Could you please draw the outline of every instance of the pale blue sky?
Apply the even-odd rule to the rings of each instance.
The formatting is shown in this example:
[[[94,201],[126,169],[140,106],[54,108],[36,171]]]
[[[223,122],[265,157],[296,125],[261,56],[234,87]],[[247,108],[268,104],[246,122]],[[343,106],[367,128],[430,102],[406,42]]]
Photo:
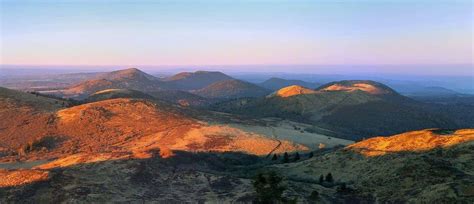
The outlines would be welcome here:
[[[1,0],[1,64],[84,65],[227,65],[254,64],[461,64],[473,64],[473,6],[470,0],[439,1],[435,0],[411,1],[397,0],[307,1],[111,1],[41,1]]]

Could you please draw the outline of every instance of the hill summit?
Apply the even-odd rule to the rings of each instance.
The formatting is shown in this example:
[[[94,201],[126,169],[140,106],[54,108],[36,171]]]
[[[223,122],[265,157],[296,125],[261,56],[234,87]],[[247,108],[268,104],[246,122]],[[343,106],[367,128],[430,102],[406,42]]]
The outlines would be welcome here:
[[[167,82],[168,86],[172,89],[185,90],[195,90],[203,88],[217,82],[225,80],[229,80],[233,79],[233,78],[221,72],[209,71],[197,71],[195,72],[185,72],[179,73],[175,75],[164,79],[163,81]]]
[[[73,98],[82,99],[95,92],[107,89],[131,89],[140,91],[144,92],[163,89],[163,83],[153,76],[146,73],[136,68],[131,68],[105,73],[100,75],[95,79],[87,80],[73,86],[63,91],[63,96]]]
[[[369,80],[345,80],[343,81],[333,82],[322,86],[317,90],[321,91],[334,92],[334,91],[341,92],[348,92],[361,91],[374,95],[395,94],[396,92],[392,89],[385,85],[381,83]]]
[[[282,88],[293,85],[297,85],[305,87],[312,89],[314,89],[320,86],[322,84],[309,82],[298,80],[285,79],[273,77],[259,84],[261,87],[274,91],[276,91]]]
[[[153,76],[148,74],[142,71],[137,68],[126,68],[128,69],[119,70],[106,73],[99,75],[98,79],[115,80],[155,80],[157,79]]]
[[[234,79],[230,80],[219,81],[208,86],[202,89],[197,90],[192,92],[203,97],[209,98],[230,99],[234,98],[251,97],[258,97],[267,95],[270,91],[258,86],[251,83],[239,80]]]
[[[315,90],[309,89],[302,86],[296,85],[292,85],[280,89],[274,93],[269,96],[277,96],[285,98],[288,97],[304,94],[310,94],[317,93]]]

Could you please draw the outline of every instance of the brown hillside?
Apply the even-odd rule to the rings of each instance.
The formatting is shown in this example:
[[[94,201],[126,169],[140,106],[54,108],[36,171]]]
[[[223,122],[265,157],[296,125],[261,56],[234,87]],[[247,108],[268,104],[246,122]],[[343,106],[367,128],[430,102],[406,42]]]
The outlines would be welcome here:
[[[138,69],[134,68],[130,68],[128,69],[120,70],[106,73],[99,75],[97,79],[87,80],[75,85],[68,88],[62,91],[63,96],[73,98],[82,99],[93,93],[107,89],[129,89],[136,90],[144,92],[148,91],[159,90],[163,88],[163,84],[156,78],[143,72]]]
[[[77,153],[86,154],[122,152],[140,157],[147,157],[149,151],[161,149],[192,151],[202,151],[243,152],[256,155],[266,155],[276,147],[276,152],[302,150],[307,148],[282,141],[281,146],[279,141],[262,136],[226,126],[211,126],[185,115],[178,108],[159,103],[154,103],[145,100],[125,99],[114,99],[91,103],[60,110],[56,114],[49,124],[47,118],[40,118],[37,125],[28,129],[37,128],[43,132],[33,131],[29,132],[23,131],[23,135],[31,135],[21,140],[13,134],[6,134],[2,130],[0,137],[10,140],[5,147],[12,156],[2,158],[6,160],[15,158],[19,148],[24,147],[33,142],[34,150],[29,150],[19,159],[44,159],[69,156]],[[29,115],[23,115],[26,120],[33,120]]]
[[[33,140],[35,138],[47,135],[55,130],[54,120],[55,120],[54,112],[68,105],[68,102],[51,98],[44,97],[39,95],[21,92],[0,87],[0,152],[0,157],[5,153],[5,149],[13,149],[16,151],[21,145]]]

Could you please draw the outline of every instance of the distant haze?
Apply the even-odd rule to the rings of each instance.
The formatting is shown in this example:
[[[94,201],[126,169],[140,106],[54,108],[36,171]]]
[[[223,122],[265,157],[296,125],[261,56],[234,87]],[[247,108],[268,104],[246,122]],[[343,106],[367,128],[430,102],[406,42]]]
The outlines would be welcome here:
[[[114,67],[118,69],[126,67],[152,68],[156,70],[179,69],[213,69],[225,71],[295,72],[300,73],[365,73],[431,75],[473,75],[473,6],[471,0],[417,0],[413,1],[363,0],[329,1],[325,0],[301,1],[149,1],[30,1],[2,0],[0,8],[1,27],[0,44],[0,65],[40,65],[44,68],[67,68],[53,65],[93,65],[97,67]]]
[[[201,70],[210,71],[218,71],[226,73],[241,74],[247,73],[252,74],[260,73],[272,75],[279,74],[309,74],[367,76],[392,76],[405,77],[409,76],[413,77],[426,76],[465,76],[474,77],[474,65],[470,64],[455,64],[453,65],[169,65],[165,66],[161,65],[0,65],[0,75],[17,75],[28,74],[28,72],[42,74],[74,73],[83,72],[95,72],[110,71],[133,67],[137,68],[150,73],[173,74],[180,72],[192,72]]]

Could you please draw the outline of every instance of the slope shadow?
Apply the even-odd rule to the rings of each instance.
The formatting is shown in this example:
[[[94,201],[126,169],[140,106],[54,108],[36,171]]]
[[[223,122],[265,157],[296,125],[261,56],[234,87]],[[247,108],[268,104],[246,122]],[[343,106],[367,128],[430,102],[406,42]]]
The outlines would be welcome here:
[[[48,180],[34,182],[27,184],[0,188],[0,202],[14,203],[31,202],[60,202],[77,200],[101,202],[111,198],[115,201],[155,201],[176,203],[200,201],[204,201],[208,194],[214,194],[213,199],[222,200],[230,199],[244,201],[253,201],[253,189],[250,182],[245,180],[253,177],[255,170],[269,162],[261,157],[235,152],[222,153],[206,152],[195,153],[182,151],[174,151],[174,156],[167,158],[154,157],[145,159],[124,159],[78,164],[45,170],[49,172]]]

